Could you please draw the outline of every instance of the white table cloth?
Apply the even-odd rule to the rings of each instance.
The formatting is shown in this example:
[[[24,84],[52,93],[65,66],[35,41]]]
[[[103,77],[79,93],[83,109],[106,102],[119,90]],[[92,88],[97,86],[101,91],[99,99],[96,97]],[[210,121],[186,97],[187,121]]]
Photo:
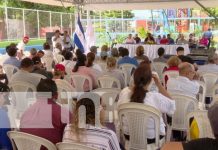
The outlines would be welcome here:
[[[144,48],[144,54],[149,57],[150,60],[154,60],[153,59],[158,57],[158,50],[161,46],[162,47],[165,49],[165,54],[174,55],[176,55],[176,49],[179,47],[184,47],[184,51],[185,55],[190,54],[190,50],[188,44],[184,44],[186,45],[142,45]],[[136,52],[137,47],[141,45],[142,44],[117,44],[116,46],[117,48],[122,47],[127,48],[129,51],[129,55],[130,57],[134,57]]]

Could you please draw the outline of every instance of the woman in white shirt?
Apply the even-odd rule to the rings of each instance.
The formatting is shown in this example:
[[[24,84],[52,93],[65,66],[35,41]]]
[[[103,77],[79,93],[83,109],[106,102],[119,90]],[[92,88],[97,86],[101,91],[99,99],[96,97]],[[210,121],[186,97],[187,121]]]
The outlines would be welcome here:
[[[153,107],[157,109],[162,113],[166,113],[170,115],[174,113],[176,107],[175,106],[175,101],[171,99],[170,95],[168,93],[162,85],[157,76],[152,74],[152,72],[149,64],[142,64],[135,70],[134,75],[134,86],[132,87],[128,87],[122,90],[119,97],[118,105],[125,103],[131,102],[142,103]],[[146,133],[148,138],[147,141],[149,144],[155,142],[155,127],[154,120],[150,118],[150,121],[146,124],[148,128],[147,132]],[[152,77],[159,91],[160,92],[152,92],[148,91],[149,86],[152,80]],[[162,139],[165,135],[165,125],[163,119],[164,118],[161,118],[160,125],[160,136]],[[125,126],[124,127],[124,133],[127,134],[127,139],[128,137],[128,125],[127,125]],[[124,119],[124,125],[125,123],[125,117]]]
[[[113,131],[106,128],[100,127],[96,127],[95,124],[96,115],[95,114],[95,106],[94,102],[90,99],[86,98],[83,98],[77,102],[74,115],[73,117],[72,124],[68,125],[65,129],[64,135],[63,138],[63,142],[76,142],[83,143],[87,145],[98,149],[105,150],[120,150],[120,148],[118,140],[116,135]],[[79,120],[82,118],[79,118],[79,110],[80,106],[85,106],[85,111],[86,109],[85,115],[87,115],[83,118],[86,118],[86,126],[82,128],[80,127],[79,126]],[[100,115],[103,116],[103,115],[101,110]]]
[[[91,52],[90,51],[87,55],[87,63],[86,67],[89,67],[95,70],[96,71],[98,72],[96,73],[101,73],[102,71],[102,69],[100,65],[94,63],[95,59],[95,54]]]

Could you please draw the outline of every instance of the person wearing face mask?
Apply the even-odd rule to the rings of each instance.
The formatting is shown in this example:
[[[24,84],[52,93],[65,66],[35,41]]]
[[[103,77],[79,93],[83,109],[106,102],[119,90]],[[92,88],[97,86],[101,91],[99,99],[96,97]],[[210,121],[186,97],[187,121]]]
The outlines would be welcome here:
[[[8,86],[5,84],[0,82],[0,149],[3,150],[12,150],[11,142],[10,141],[7,135],[7,132],[10,131],[11,131],[10,123],[9,118],[7,114],[7,110],[5,106],[6,103],[9,103],[8,96],[10,90]]]
[[[46,139],[50,141],[54,144],[59,143],[57,142],[62,142],[63,134],[65,126],[70,122],[71,114],[67,109],[63,108],[58,104],[56,103],[58,96],[58,91],[56,83],[51,79],[41,79],[37,87],[37,91],[36,96],[37,99],[35,103],[26,110],[23,114],[21,118],[20,125],[20,131],[23,132],[41,137]]]
[[[64,79],[64,78],[66,74],[65,66],[61,64],[56,64],[58,65],[55,65],[53,77],[54,80],[59,79]]]

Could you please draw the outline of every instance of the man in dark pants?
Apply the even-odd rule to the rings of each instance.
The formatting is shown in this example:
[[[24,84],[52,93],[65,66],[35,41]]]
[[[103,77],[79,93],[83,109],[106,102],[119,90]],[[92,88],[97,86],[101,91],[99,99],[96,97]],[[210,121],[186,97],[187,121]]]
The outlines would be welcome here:
[[[204,35],[208,40],[209,41],[208,44],[207,48],[209,49],[210,47],[211,41],[213,37],[211,29],[209,27],[208,31],[205,32]]]

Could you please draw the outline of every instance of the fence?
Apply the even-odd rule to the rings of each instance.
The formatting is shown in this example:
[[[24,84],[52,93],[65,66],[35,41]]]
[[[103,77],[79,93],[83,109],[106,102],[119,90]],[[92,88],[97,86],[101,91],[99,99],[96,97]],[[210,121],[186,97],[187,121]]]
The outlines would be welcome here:
[[[74,24],[75,18],[74,14],[58,12],[45,11],[37,10],[25,9],[6,7],[0,7],[0,40],[14,40],[22,38],[24,35],[28,35],[30,38],[35,39],[45,38],[46,34],[46,32],[52,32],[57,29],[62,30],[66,30],[71,34],[74,30]]]

